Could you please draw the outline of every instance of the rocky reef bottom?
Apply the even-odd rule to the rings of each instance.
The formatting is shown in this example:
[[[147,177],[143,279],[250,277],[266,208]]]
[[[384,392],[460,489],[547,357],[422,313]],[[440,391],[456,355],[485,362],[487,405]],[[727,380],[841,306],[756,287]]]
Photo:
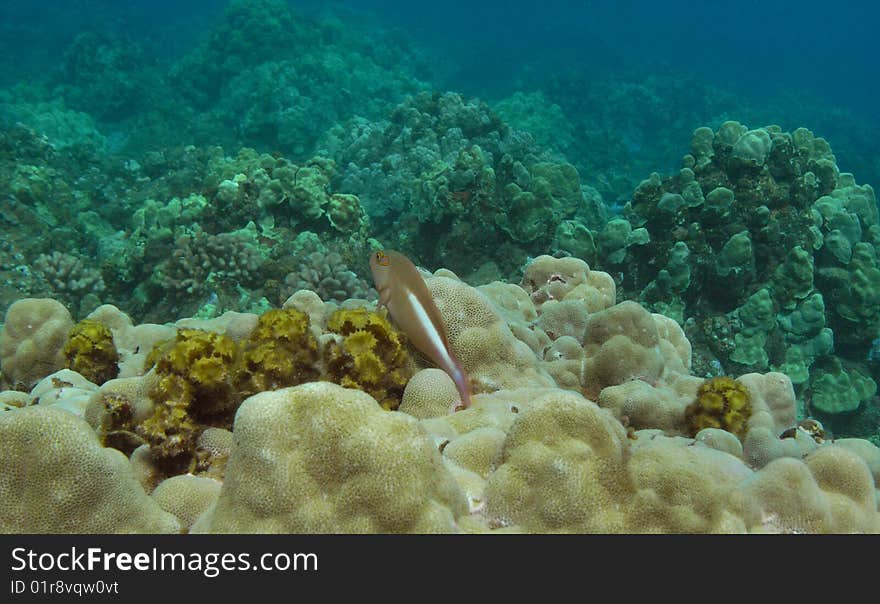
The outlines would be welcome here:
[[[368,301],[325,302],[308,289],[295,292],[282,308],[259,315],[229,312],[215,319],[136,325],[114,306],[102,305],[76,326],[62,304],[50,299],[22,299],[9,308],[0,338],[2,381],[0,424],[0,532],[294,533],[371,532],[831,533],[880,532],[877,483],[880,478],[880,449],[865,439],[831,439],[813,418],[799,417],[791,380],[780,372],[705,379],[691,374],[691,346],[677,322],[630,302],[617,303],[614,280],[577,259],[540,256],[526,266],[521,284],[494,282],[474,289],[443,268],[425,278],[447,327],[449,343],[471,380],[473,406],[453,413],[458,394],[450,377],[429,365]]]

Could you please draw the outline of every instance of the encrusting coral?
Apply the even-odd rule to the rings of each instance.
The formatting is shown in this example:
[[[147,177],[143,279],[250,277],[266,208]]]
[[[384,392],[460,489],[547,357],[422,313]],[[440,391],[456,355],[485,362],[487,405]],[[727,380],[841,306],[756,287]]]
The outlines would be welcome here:
[[[107,326],[95,320],[85,319],[76,325],[70,333],[64,348],[64,354],[69,368],[79,373],[85,378],[98,385],[116,377],[119,372],[119,355],[113,340],[112,332]]]
[[[299,384],[317,379],[319,375],[317,363],[319,353],[317,341],[310,329],[310,319],[308,315],[294,308],[282,309],[273,309],[262,314],[250,335],[240,346],[240,353],[235,370],[235,382],[238,394],[243,397],[260,392]]]
[[[696,435],[699,431],[708,428],[720,428],[735,435],[740,439],[744,439],[747,428],[747,422],[751,415],[752,408],[749,391],[743,386],[730,377],[723,376],[710,379],[701,384],[697,392],[696,400],[685,409],[686,423],[692,435]]]
[[[154,369],[157,379],[150,393],[155,406],[153,415],[137,427],[137,432],[150,443],[153,455],[160,458],[173,458],[191,452],[200,431],[199,421],[210,421],[214,418],[226,416],[233,412],[237,401],[232,382],[237,354],[235,342],[223,335],[194,329],[179,329],[173,341],[155,348],[146,363]]]
[[[414,362],[406,346],[405,336],[392,326],[388,319],[377,313],[361,308],[336,310],[327,320],[327,330],[339,336],[325,345],[323,354],[325,378],[346,387],[362,390],[372,396],[386,409],[397,409],[401,401],[404,389],[415,368]]]

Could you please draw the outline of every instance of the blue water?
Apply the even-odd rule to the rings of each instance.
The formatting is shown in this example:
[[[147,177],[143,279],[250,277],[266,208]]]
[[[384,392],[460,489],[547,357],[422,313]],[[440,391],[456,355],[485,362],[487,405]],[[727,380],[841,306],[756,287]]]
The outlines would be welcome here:
[[[327,3],[307,0],[288,3],[298,11],[326,11],[328,6],[344,17],[360,22],[364,15],[377,28],[400,28],[411,46],[431,63],[429,85],[497,100],[519,90],[543,88],[546,82],[575,70],[582,75],[578,86],[588,88],[592,77],[642,81],[655,72],[694,80],[736,98],[722,107],[706,106],[706,90],[694,86],[689,107],[682,107],[682,120],[719,121],[728,116],[742,121],[777,123],[787,129],[805,126],[830,139],[844,167],[877,184],[879,172],[874,133],[880,131],[880,53],[876,52],[876,30],[880,27],[880,8],[875,3],[846,0],[832,4],[814,1],[546,0],[545,2],[447,0],[442,2],[359,1]],[[6,0],[0,5],[0,85],[45,79],[76,35],[84,31],[110,32],[142,45],[148,62],[170,63],[193,49],[226,7],[224,0],[117,2],[112,0]],[[674,119],[675,103],[682,103],[683,92],[677,90],[671,117],[667,106],[660,113]],[[565,107],[565,99],[552,97],[565,111],[577,111],[577,106]],[[735,115],[744,103],[752,105],[743,115]],[[241,141],[259,147],[260,141]]]
[[[397,0],[360,0],[348,2],[291,1],[292,7],[314,9],[332,5],[373,12],[382,23],[400,27],[425,46],[449,59],[463,76],[460,83],[478,89],[481,82],[512,87],[517,70],[528,64],[552,71],[571,65],[665,64],[675,69],[695,73],[711,81],[739,86],[744,92],[760,95],[786,89],[817,96],[861,112],[877,121],[880,65],[876,36],[880,21],[880,6],[873,2],[846,0],[834,2],[778,0],[706,1],[601,0],[485,1],[402,2]],[[196,38],[174,38],[174,31],[195,34],[221,12],[225,0],[194,0],[184,3],[168,0],[133,2],[106,0],[4,0],[0,7],[5,46],[26,67],[38,56],[60,48],[82,29],[108,30],[162,42],[153,48],[166,52],[187,50]]]
[[[865,1],[828,2],[779,0],[706,1],[668,0],[627,0],[470,2],[465,0],[450,0],[434,3],[367,0],[351,4],[375,10],[466,67],[461,67],[473,80],[470,85],[479,87],[479,69],[490,68],[487,80],[494,81],[500,73],[510,75],[523,65],[534,64],[553,72],[572,64],[602,65],[642,65],[665,64],[676,70],[695,73],[711,82],[736,85],[743,93],[761,96],[785,90],[811,94],[859,111],[875,121],[880,117],[877,100],[880,89],[880,54],[877,47],[877,31],[880,26],[880,5]]]

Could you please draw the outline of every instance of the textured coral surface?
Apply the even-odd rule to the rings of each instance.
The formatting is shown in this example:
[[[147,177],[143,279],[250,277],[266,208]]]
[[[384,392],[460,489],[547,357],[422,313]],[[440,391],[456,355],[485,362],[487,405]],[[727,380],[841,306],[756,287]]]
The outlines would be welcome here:
[[[450,412],[457,393],[451,378],[416,355],[385,317],[362,300],[341,309],[305,290],[291,297],[286,310],[271,310],[259,316],[230,313],[217,319],[183,319],[165,342],[107,306],[95,311],[124,360],[143,345],[153,350],[133,374],[96,385],[67,368],[46,376],[28,393],[0,393],[0,454],[16,461],[0,467],[5,531],[362,532],[880,532],[877,484],[880,450],[867,440],[831,438],[817,421],[799,416],[793,384],[786,375],[772,372],[708,379],[691,374],[692,348],[678,323],[630,301],[616,303],[612,278],[580,261],[544,256],[525,268],[522,286],[498,281],[475,289],[444,269],[425,279],[448,328],[449,343],[469,377],[474,394],[471,408]],[[47,300],[24,300],[13,311],[53,326],[57,313],[30,311],[55,307]],[[34,354],[30,348],[9,347],[11,358]],[[566,302],[577,310],[559,314],[555,309]]]
[[[880,183],[879,126],[871,83],[870,21],[845,10],[808,11],[717,3],[658,3],[620,18],[618,8],[570,2],[560,11],[524,3],[528,17],[485,3],[393,3],[214,0],[156,17],[146,2],[54,2],[52,11],[35,11],[31,0],[6,0],[0,3],[0,493],[0,531],[181,532],[876,532],[880,457]],[[405,322],[393,301],[385,308],[369,276],[374,251],[390,248],[411,258],[426,282]]]

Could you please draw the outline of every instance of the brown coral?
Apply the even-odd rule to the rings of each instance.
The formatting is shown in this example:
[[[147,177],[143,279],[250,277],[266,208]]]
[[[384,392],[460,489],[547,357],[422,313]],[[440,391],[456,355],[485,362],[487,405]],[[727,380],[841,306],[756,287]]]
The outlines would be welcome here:
[[[148,363],[155,362],[155,372],[159,379],[149,393],[156,405],[153,415],[137,427],[137,432],[151,444],[151,451],[154,457],[169,460],[191,454],[203,423],[214,422],[228,425],[240,399],[234,389],[232,381],[238,352],[234,341],[223,335],[192,329],[179,329],[174,341],[157,347],[148,358]]]
[[[236,371],[236,387],[242,399],[259,392],[296,385],[317,379],[318,375],[317,365],[318,355],[317,341],[310,331],[310,321],[308,315],[294,308],[270,310],[261,315],[253,331],[243,344]]]
[[[752,409],[750,392],[743,385],[729,377],[721,376],[706,381],[699,388],[696,399],[685,411],[686,422],[692,436],[704,428],[718,428],[723,429],[734,434],[742,440],[748,429],[747,423],[751,415]]]
[[[119,356],[110,329],[105,325],[95,320],[85,319],[76,325],[69,335],[64,348],[64,354],[67,361],[67,367],[77,372],[90,381],[98,385],[117,377],[119,370],[118,364]]]
[[[324,350],[326,378],[345,387],[359,389],[371,395],[386,409],[395,410],[400,404],[404,389],[415,368],[413,360],[406,349],[404,336],[394,328],[386,318],[379,314],[362,308],[337,310],[328,318],[327,330],[339,335],[337,339],[328,343]]]

